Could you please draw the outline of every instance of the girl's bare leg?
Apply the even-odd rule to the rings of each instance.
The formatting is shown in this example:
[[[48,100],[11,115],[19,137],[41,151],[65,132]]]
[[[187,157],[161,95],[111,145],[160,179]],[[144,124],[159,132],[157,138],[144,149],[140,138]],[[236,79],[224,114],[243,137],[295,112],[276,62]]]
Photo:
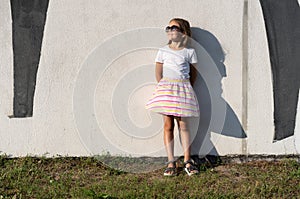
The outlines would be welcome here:
[[[164,143],[166,150],[168,158],[168,161],[174,160],[174,116],[169,115],[165,115],[163,116],[164,122]],[[171,167],[174,165],[171,163],[167,165],[169,166],[167,167]]]
[[[185,171],[187,172],[189,176],[195,174],[199,173],[198,169],[194,164],[191,160],[191,149],[190,145],[191,145],[190,137],[190,133],[188,128],[188,124],[186,118],[175,117],[178,124],[178,128],[180,133],[181,139],[182,149],[183,147],[184,153]],[[192,163],[190,163],[186,162],[188,161]]]
[[[194,162],[188,163],[187,161],[191,160],[191,156],[190,137],[190,133],[188,128],[188,124],[185,117],[176,117],[176,120],[178,125],[179,133],[180,131],[181,141],[182,147],[184,151],[184,159],[186,172],[187,172],[189,176],[195,174],[199,173],[198,168],[192,163]]]
[[[177,122],[179,131],[181,136],[182,145],[184,152],[184,162],[191,159],[190,151],[190,134],[187,123],[186,119],[183,117],[176,117]]]

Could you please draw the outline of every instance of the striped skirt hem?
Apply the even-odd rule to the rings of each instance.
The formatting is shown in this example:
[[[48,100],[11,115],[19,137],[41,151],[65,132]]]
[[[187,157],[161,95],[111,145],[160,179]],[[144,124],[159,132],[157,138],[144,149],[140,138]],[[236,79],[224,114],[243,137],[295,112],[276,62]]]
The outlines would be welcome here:
[[[190,83],[190,79],[174,79],[163,77],[158,83],[152,95],[146,104],[145,108],[154,112],[166,115],[171,115],[179,117],[199,117],[200,113],[197,98],[193,89]]]

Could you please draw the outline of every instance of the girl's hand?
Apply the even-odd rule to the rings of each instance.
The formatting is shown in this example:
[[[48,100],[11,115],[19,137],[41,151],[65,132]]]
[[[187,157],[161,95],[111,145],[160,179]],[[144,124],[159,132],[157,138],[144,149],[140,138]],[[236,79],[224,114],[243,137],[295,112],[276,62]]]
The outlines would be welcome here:
[[[156,62],[155,74],[157,82],[159,82],[162,78],[163,63]]]

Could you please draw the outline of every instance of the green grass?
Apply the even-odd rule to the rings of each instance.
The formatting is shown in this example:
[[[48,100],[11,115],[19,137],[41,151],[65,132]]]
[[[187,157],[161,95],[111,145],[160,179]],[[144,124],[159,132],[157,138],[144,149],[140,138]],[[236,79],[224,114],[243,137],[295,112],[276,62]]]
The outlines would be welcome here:
[[[256,161],[239,164],[221,164],[213,168],[207,168],[202,166],[200,175],[189,177],[181,170],[178,176],[174,177],[168,178],[162,176],[163,168],[147,173],[129,173],[109,168],[102,164],[97,158],[86,157],[70,158],[72,157],[50,158],[36,158],[32,157],[18,158],[9,158],[4,156],[0,156],[0,198],[215,198],[296,198],[300,196],[300,165],[294,160],[286,159],[278,161],[269,162],[263,161]]]

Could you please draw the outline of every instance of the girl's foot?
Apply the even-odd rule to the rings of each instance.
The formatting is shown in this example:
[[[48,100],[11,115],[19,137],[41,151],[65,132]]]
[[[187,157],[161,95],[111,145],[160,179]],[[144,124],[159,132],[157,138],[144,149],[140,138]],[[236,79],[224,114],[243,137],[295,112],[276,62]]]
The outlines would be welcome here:
[[[191,159],[184,162],[184,169],[189,176],[196,174],[200,173],[199,172],[198,168],[196,167],[194,161]]]
[[[173,161],[170,161],[166,163],[167,165],[167,167],[164,171],[164,176],[175,176],[177,175],[176,170],[176,160],[171,160]]]

